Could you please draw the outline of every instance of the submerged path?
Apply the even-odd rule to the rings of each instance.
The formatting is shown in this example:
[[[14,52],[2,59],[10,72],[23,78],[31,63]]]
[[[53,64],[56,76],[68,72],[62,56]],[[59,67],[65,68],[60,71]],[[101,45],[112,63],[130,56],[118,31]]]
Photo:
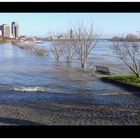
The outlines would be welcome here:
[[[120,93],[109,93],[94,94],[89,91],[85,91],[85,94],[81,92],[62,93],[60,92],[32,92],[10,91],[0,91],[0,125],[140,125],[140,100],[139,93],[132,93],[128,92]]]

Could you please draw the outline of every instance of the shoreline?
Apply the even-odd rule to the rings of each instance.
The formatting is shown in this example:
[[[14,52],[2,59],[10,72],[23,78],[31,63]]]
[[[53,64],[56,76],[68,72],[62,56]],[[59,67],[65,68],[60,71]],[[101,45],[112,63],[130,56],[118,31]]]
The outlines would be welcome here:
[[[43,95],[43,93],[24,93],[13,91],[15,92],[5,92],[0,93],[0,120],[0,125],[52,125],[140,125],[140,98],[135,95],[131,94],[120,94],[108,95],[104,94],[100,95],[90,95],[86,94],[74,95],[58,93],[47,93]],[[1,97],[5,96],[7,98],[1,98]]]
[[[53,61],[48,60],[44,61],[44,58],[33,57],[30,55],[25,59],[27,55],[25,55],[21,61],[16,61],[20,59],[15,59],[14,64],[9,67],[9,63],[5,63],[5,57],[3,63],[4,64],[0,69],[1,73],[1,80],[6,80],[2,82],[11,84],[24,85],[23,92],[19,91],[2,90],[0,89],[0,125],[55,125],[140,125],[140,99],[137,95],[122,89],[119,87],[112,85],[108,83],[104,83],[99,80],[98,79],[100,75],[96,75],[97,77],[91,77],[91,71],[94,65],[98,64],[109,67],[112,73],[122,72],[122,74],[126,72],[123,64],[110,64],[111,61],[104,62],[103,59],[95,56],[89,60],[89,70],[87,73],[83,73],[78,64],[78,60],[70,65],[69,67],[65,62],[55,63],[54,59]],[[39,92],[35,92],[36,89],[28,87],[30,83],[32,85],[39,86],[44,85],[47,91]],[[17,69],[15,64],[21,64],[21,62],[24,62],[23,67],[19,67],[22,65],[18,65]],[[6,61],[12,60],[10,56]],[[19,52],[20,55],[24,55],[20,51]],[[4,79],[2,78],[8,77],[10,79]],[[28,92],[24,92],[26,88]],[[29,68],[30,65],[34,67]],[[63,91],[59,90],[63,88]],[[13,48],[17,51],[17,49]]]

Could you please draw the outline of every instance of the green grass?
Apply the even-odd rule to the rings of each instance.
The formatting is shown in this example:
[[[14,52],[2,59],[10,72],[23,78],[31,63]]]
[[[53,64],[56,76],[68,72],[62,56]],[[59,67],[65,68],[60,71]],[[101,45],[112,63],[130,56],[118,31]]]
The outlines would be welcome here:
[[[134,75],[128,75],[124,76],[111,76],[108,78],[115,80],[125,83],[139,87],[140,87],[140,78],[139,78]]]

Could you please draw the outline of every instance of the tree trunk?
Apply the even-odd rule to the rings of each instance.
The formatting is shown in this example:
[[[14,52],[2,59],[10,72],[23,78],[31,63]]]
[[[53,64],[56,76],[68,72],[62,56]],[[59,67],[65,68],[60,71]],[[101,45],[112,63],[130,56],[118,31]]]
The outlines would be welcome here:
[[[84,68],[84,64],[83,60],[81,60],[81,64],[82,70]]]
[[[87,68],[87,59],[83,60],[81,60],[81,66],[84,72],[86,72]]]
[[[59,56],[57,54],[56,59],[58,62],[59,60]]]
[[[85,73],[87,69],[87,60],[85,60],[83,64],[83,69]]]
[[[135,73],[136,77],[139,78],[140,76],[138,73]]]

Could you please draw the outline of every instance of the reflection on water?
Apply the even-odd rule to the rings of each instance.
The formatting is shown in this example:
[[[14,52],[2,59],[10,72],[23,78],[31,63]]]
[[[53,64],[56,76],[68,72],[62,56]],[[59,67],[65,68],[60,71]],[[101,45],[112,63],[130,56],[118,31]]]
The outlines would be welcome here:
[[[14,52],[13,47],[6,46],[5,45],[3,54],[5,58],[13,58],[13,52],[14,54],[13,50]]]

